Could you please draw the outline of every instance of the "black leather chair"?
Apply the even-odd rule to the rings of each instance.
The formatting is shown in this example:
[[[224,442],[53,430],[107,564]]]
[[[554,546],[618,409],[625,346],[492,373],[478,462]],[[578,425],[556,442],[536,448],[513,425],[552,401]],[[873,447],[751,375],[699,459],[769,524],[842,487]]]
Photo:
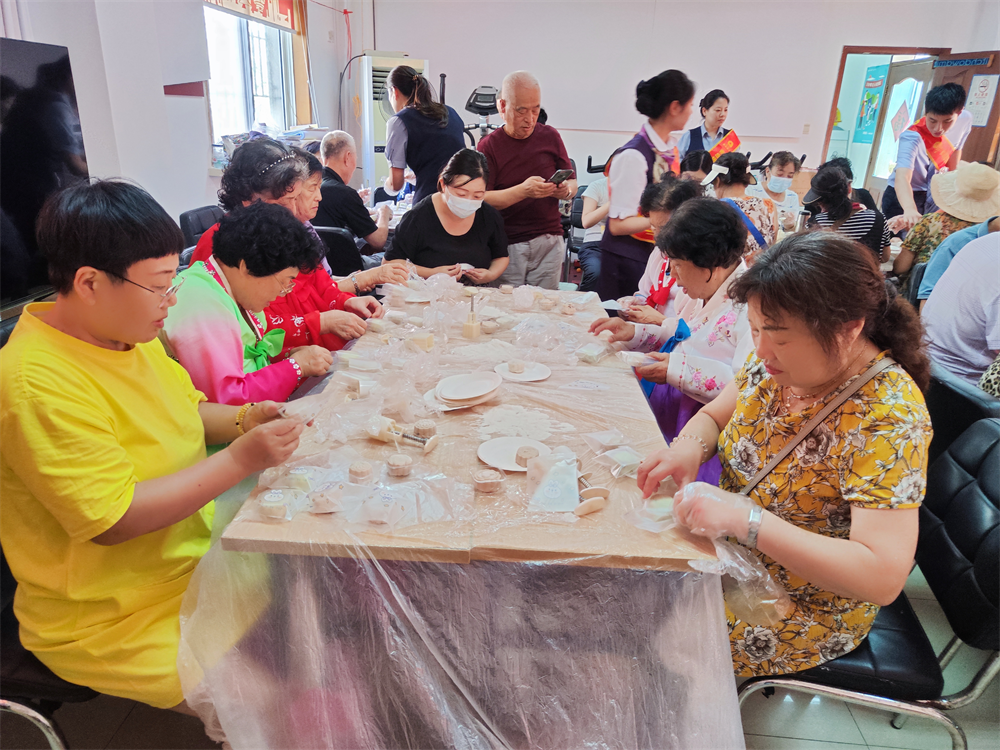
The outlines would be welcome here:
[[[180,254],[179,263],[179,270],[182,271],[189,267],[196,245],[194,245],[184,249]]]
[[[936,656],[905,595],[880,611],[866,640],[848,654],[811,669],[790,675],[753,678],[739,688],[740,704],[755,691],[768,688],[781,688],[829,697],[895,712],[894,726],[902,726],[899,717],[920,716],[938,721],[948,729],[954,750],[967,748],[964,731],[942,711],[960,708],[978,699],[1000,671],[1000,471],[1000,419],[983,419],[970,426],[929,469],[926,497],[920,511],[920,530],[916,560],[956,635],[940,655]],[[967,688],[955,694],[943,697],[944,678],[942,672],[962,644],[993,652]]]
[[[56,676],[30,652],[23,647],[19,639],[18,623],[13,611],[14,593],[17,585],[5,558],[0,551],[0,596],[3,600],[0,615],[0,710],[16,714],[32,722],[44,735],[52,750],[62,750],[67,744],[53,717],[54,712],[65,702],[84,702],[99,695],[91,689],[70,683]]]
[[[579,249],[575,235],[577,229],[583,230],[582,220],[583,202],[582,196],[586,189],[587,185],[579,185],[571,204],[570,217],[563,217],[563,227],[566,250],[566,254],[561,281],[566,282],[570,280],[574,252]]]
[[[347,276],[364,268],[362,255],[351,232],[343,228],[314,226],[327,248],[326,258],[330,266],[332,275],[340,277]]]
[[[196,245],[202,234],[208,229],[220,221],[224,213],[223,209],[217,206],[205,206],[184,212],[180,216],[180,227],[184,236],[185,246]]]
[[[927,262],[919,263],[913,266],[909,278],[909,285],[907,293],[907,299],[915,308],[919,309],[919,302],[917,296],[921,282],[926,270]]]
[[[0,323],[0,348],[6,345],[20,316],[19,314],[3,319]]]
[[[1000,417],[1000,400],[953,374],[942,366],[932,363],[931,370],[931,383],[925,398],[930,415],[934,434],[929,449],[929,464],[933,464],[937,457],[944,453],[954,440],[976,421],[986,418]]]

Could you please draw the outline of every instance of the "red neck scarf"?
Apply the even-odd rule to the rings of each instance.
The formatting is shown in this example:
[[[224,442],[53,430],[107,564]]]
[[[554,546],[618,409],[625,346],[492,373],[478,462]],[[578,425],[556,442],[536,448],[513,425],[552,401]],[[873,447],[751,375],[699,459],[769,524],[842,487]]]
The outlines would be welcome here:
[[[667,266],[667,262],[665,259],[661,264],[658,281],[647,298],[647,304],[654,307],[659,307],[665,305],[669,298],[671,289],[675,282],[675,278],[671,276],[665,281]]]
[[[933,136],[926,126],[926,118],[922,117],[908,129],[919,134],[925,146],[929,159],[935,166],[939,170],[947,166],[948,161],[955,149],[953,145],[945,135]]]

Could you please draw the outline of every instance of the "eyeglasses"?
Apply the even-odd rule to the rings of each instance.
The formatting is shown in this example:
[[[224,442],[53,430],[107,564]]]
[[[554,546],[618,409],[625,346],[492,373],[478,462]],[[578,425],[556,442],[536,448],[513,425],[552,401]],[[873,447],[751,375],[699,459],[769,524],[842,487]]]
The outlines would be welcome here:
[[[286,286],[282,286],[280,293],[279,291],[279,296],[285,296],[291,292],[294,288],[296,283],[294,279]]]
[[[103,271],[108,275],[113,276],[131,284],[161,297],[164,302],[171,296],[176,294],[186,280],[185,276],[180,277],[179,281],[167,288],[165,292],[161,293],[137,283],[128,278],[123,275],[108,271]]]

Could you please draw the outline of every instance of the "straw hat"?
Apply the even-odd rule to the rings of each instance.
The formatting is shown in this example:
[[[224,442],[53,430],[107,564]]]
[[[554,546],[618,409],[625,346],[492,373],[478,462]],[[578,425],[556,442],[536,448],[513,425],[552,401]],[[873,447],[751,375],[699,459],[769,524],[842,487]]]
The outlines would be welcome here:
[[[957,218],[975,223],[981,223],[992,217],[1000,215],[1000,173],[985,165],[961,161],[954,171],[935,174],[931,179],[930,190],[935,203],[940,209]]]

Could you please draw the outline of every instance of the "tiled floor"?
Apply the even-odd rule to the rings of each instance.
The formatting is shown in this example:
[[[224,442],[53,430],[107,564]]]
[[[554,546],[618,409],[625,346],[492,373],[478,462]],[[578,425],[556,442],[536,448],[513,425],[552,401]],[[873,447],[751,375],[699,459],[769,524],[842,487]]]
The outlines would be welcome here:
[[[779,691],[769,699],[758,693],[748,700],[742,712],[748,750],[890,750],[947,750],[951,746],[947,732],[932,721],[910,719],[900,731],[889,726],[890,714],[823,698]],[[56,716],[73,750],[180,749],[202,750],[220,747],[207,739],[197,719],[115,698],[103,696],[88,703],[63,706]],[[995,681],[977,703],[951,714],[967,733],[970,750],[995,750],[1000,742],[1000,681]],[[936,650],[940,651],[951,637],[951,630],[918,571],[913,572],[905,589]],[[47,748],[40,735],[19,718],[0,713],[0,748]],[[946,671],[946,690],[953,691],[963,687],[983,662],[984,654],[964,647]]]

